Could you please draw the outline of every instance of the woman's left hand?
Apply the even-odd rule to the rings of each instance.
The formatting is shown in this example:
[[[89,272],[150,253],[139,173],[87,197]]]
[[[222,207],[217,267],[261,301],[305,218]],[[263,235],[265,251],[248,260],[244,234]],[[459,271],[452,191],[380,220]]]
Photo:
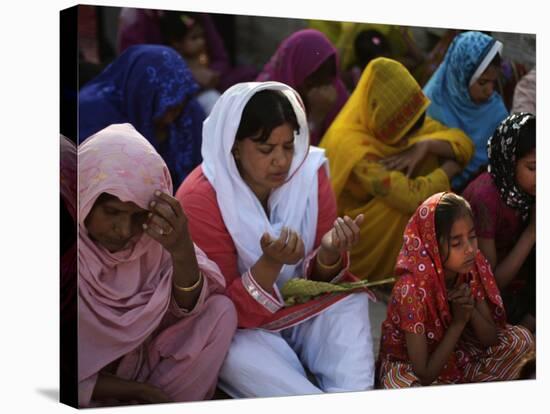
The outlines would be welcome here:
[[[422,141],[414,144],[407,149],[397,154],[381,160],[380,163],[388,170],[394,170],[401,171],[409,177],[414,173],[418,166],[425,158],[429,151],[429,141]]]
[[[166,193],[156,190],[154,198],[149,205],[150,212],[147,221],[143,226],[146,233],[152,238],[158,242],[169,252],[174,256],[186,250],[181,246],[191,242],[187,224],[187,218],[184,213],[178,200]]]
[[[360,214],[353,220],[347,216],[337,218],[332,229],[327,232],[323,237],[321,241],[321,248],[325,250],[328,253],[336,254],[336,253],[340,254],[345,251],[349,251],[359,240],[360,234],[360,226],[364,219],[364,215]]]

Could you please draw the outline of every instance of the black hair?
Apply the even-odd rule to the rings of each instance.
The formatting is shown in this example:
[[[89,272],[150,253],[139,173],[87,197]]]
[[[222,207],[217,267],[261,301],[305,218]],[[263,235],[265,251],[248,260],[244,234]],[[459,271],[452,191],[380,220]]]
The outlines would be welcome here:
[[[252,96],[244,108],[236,135],[236,140],[240,141],[246,138],[249,138],[256,142],[265,142],[269,137],[274,129],[288,122],[295,132],[299,134],[299,126],[297,118],[291,103],[288,99],[282,92],[274,90],[261,90]]]
[[[389,55],[391,50],[388,42],[383,34],[376,30],[373,29],[369,30],[364,30],[357,34],[354,41],[354,50],[359,64],[362,69],[364,69],[370,61],[378,57],[387,56]]]
[[[490,66],[495,66],[499,68],[500,68],[501,64],[501,58],[500,53],[497,52],[491,61],[489,65]]]
[[[196,17],[193,13],[184,13],[176,11],[165,11],[160,18],[159,26],[164,43],[167,44],[181,40],[197,22]],[[185,20],[190,23],[186,25]]]
[[[440,200],[435,211],[435,230],[440,252],[441,254],[446,250],[446,257],[440,257],[443,265],[448,259],[451,248],[451,232],[454,222],[459,219],[465,217],[469,217],[474,220],[473,214],[470,205],[466,199],[454,193],[445,193]],[[446,249],[443,248],[446,245]]]
[[[518,144],[516,150],[516,161],[522,158],[528,154],[534,149],[536,148],[536,119],[534,116],[529,118],[521,127],[519,131],[519,137]]]
[[[317,87],[326,85],[331,83],[336,76],[337,67],[336,66],[336,59],[335,55],[331,55],[313,72],[307,76],[304,80],[302,85],[298,88],[305,93],[310,89]]]

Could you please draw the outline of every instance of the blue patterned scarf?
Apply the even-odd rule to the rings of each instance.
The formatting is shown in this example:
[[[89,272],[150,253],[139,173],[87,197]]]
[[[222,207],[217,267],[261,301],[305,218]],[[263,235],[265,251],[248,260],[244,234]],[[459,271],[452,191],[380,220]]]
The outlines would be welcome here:
[[[204,112],[194,97],[199,88],[186,64],[179,54],[171,48],[155,45],[140,45],[130,47],[113,62],[98,76],[83,87],[79,95],[79,143],[91,135],[114,123],[131,123],[155,148],[164,159],[170,171],[175,189],[190,171],[201,162],[202,124],[205,118]],[[165,114],[167,110],[182,103],[187,102],[182,113],[168,128],[167,138],[161,142],[156,139],[154,120]]]

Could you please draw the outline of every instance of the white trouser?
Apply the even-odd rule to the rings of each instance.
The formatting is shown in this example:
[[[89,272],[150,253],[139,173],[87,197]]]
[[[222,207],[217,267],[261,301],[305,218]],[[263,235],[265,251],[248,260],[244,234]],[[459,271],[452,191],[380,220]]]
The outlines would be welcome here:
[[[374,356],[368,311],[369,307],[367,293],[355,293],[336,303],[320,314],[298,325],[279,332],[273,332],[256,329],[240,329],[236,332],[219,376],[219,387],[234,398],[284,396],[315,394],[326,392],[360,391],[372,389],[374,384]],[[305,366],[315,378],[318,386],[314,385],[308,378],[304,368]]]

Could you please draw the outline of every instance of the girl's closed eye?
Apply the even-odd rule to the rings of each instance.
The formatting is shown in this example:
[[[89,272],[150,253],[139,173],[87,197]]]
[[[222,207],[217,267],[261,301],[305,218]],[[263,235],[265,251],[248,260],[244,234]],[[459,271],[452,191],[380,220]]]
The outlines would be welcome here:
[[[447,193],[441,199],[437,207],[435,216],[436,232],[441,253],[441,260],[445,270],[446,277],[452,278],[458,273],[462,274],[470,270],[477,250],[477,239],[471,209],[469,205],[465,199],[452,193]]]

